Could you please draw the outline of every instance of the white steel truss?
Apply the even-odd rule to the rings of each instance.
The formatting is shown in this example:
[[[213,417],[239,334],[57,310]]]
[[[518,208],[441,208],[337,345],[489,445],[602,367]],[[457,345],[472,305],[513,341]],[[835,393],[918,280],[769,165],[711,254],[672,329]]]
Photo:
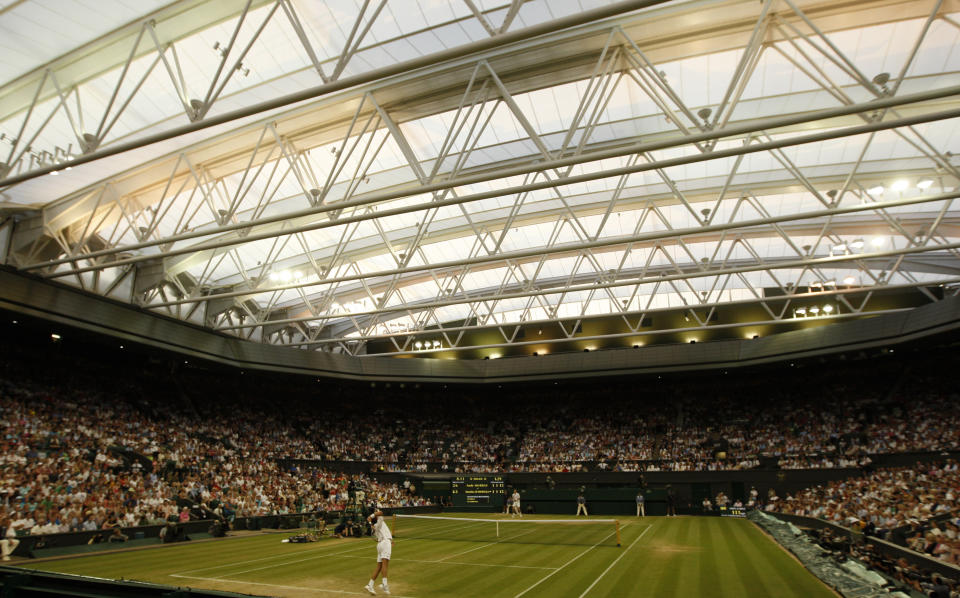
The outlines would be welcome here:
[[[213,137],[143,161],[30,211],[16,209],[7,262],[26,270],[254,341],[364,355],[371,341],[389,341],[393,353],[417,353],[422,339],[441,340],[443,349],[490,349],[578,340],[633,339],[645,336],[651,314],[683,310],[688,318],[673,333],[794,321],[794,307],[813,297],[831,300],[827,321],[878,313],[872,301],[877,291],[913,289],[932,302],[954,292],[960,280],[960,172],[950,144],[960,119],[959,3],[946,0],[860,2],[848,5],[810,0],[676,2],[435,64],[428,69],[373,81],[254,122],[243,122]],[[192,99],[183,75],[166,66],[185,116],[202,123],[271,21],[282,14],[296,30],[296,9],[290,0],[262,3],[252,37],[241,33],[255,3],[247,2],[201,99]],[[332,63],[310,59],[323,84],[343,76],[387,3],[365,0],[350,25],[340,57]],[[523,18],[524,2],[489,7],[467,1],[465,12],[494,40]],[[83,126],[72,127],[84,152],[96,152],[131,60],[140,56],[133,50],[92,139],[81,144]],[[587,336],[578,333],[584,321],[610,315],[624,322],[619,331]],[[725,306],[755,306],[760,316],[714,324],[715,311]],[[889,34],[895,27],[909,44],[863,48],[855,41]],[[521,329],[547,323],[561,327],[559,339],[523,339]],[[53,99],[67,118],[80,95],[69,90]],[[477,330],[496,330],[502,342],[472,341]],[[46,178],[8,187],[7,194],[40,187]],[[41,102],[45,73],[23,123]],[[169,63],[158,41],[156,61]],[[296,36],[309,47],[302,25]]]

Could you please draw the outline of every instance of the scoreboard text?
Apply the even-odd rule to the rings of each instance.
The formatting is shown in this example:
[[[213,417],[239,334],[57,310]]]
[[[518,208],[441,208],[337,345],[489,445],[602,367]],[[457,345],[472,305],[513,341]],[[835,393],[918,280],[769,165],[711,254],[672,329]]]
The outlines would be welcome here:
[[[472,506],[489,505],[502,506],[505,484],[502,476],[462,475],[451,478],[451,494],[454,505],[461,506]]]

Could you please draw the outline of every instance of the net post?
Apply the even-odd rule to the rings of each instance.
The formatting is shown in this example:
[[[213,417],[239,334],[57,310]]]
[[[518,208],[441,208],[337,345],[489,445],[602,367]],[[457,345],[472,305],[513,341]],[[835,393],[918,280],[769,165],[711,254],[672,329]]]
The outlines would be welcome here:
[[[620,524],[619,520],[615,520],[616,535],[617,541],[617,547],[621,547],[621,537]]]

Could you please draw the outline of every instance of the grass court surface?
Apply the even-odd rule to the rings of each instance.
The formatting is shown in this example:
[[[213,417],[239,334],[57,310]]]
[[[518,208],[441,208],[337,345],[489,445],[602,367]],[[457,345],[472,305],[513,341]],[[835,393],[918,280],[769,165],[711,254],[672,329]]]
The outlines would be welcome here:
[[[623,517],[621,546],[587,531],[581,544],[574,536],[559,544],[549,532],[540,542],[535,527],[515,528],[515,541],[505,530],[499,542],[458,537],[455,530],[433,539],[405,538],[400,519],[389,572],[392,596],[422,598],[458,596],[492,598],[540,597],[612,597],[647,596],[661,598],[701,596],[715,598],[813,598],[837,596],[747,520],[711,517],[643,518]],[[307,544],[280,543],[294,532],[259,535],[27,564],[35,569],[116,579],[132,579],[173,585],[284,597],[369,595],[362,589],[375,565],[376,545],[371,538],[329,539]]]

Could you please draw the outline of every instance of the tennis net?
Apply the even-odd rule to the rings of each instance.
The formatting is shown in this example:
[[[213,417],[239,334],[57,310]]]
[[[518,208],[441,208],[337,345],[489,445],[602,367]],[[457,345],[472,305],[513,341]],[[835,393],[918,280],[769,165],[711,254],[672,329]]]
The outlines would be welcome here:
[[[425,539],[449,541],[579,545],[620,545],[620,525],[618,520],[610,519],[522,519],[476,518],[394,514],[391,528],[394,536],[399,539]]]

